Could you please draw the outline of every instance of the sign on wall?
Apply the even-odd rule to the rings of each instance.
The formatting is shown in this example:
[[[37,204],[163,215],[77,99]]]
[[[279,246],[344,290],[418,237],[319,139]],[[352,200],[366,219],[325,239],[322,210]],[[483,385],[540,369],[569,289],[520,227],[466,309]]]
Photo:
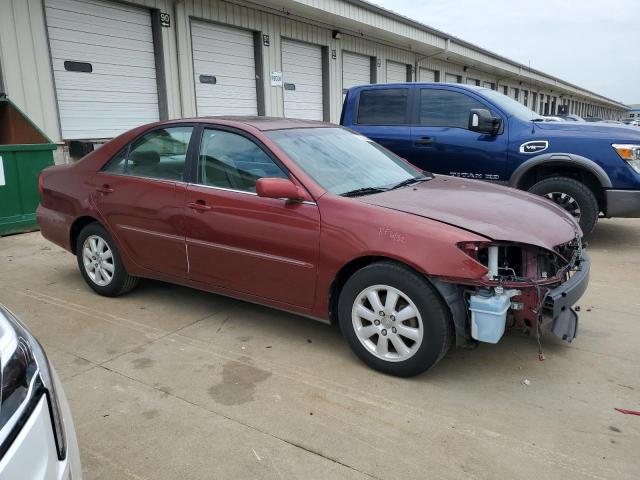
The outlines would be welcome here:
[[[271,71],[271,86],[281,86],[283,85],[283,81],[282,72],[275,71]]]
[[[162,27],[169,28],[171,24],[170,18],[170,14],[161,11],[160,16],[160,22]]]

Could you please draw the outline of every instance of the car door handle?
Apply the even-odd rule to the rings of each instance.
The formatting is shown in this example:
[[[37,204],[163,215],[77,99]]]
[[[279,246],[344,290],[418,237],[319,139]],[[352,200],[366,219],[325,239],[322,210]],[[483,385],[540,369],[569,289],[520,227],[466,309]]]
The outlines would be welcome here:
[[[114,189],[110,187],[106,184],[104,184],[104,185],[96,187],[96,191],[97,191],[104,194],[114,193]]]
[[[208,205],[202,200],[198,200],[195,202],[190,202],[186,205],[190,208],[197,211],[203,212],[208,211],[212,209],[212,207]]]
[[[431,137],[423,137],[416,140],[415,139],[415,144],[422,145],[426,145],[434,143],[435,139]]]

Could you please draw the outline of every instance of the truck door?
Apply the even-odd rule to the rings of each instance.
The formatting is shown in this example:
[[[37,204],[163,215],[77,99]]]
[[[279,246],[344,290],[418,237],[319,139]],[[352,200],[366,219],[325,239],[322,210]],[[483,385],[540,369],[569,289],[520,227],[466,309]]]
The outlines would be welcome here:
[[[490,109],[494,115],[503,116],[488,105],[466,92],[436,87],[416,88],[412,103],[414,107],[412,117],[411,148],[407,160],[422,169],[436,173],[494,181],[506,181],[508,134],[508,125],[503,117],[503,131],[497,135],[486,135],[467,130],[470,110],[476,108]]]
[[[363,89],[359,94],[357,100],[357,106],[353,114],[352,123],[349,127],[380,144],[407,160],[412,148],[411,133],[409,118],[409,102],[410,92],[414,89],[398,87],[388,88],[384,87],[380,88]]]

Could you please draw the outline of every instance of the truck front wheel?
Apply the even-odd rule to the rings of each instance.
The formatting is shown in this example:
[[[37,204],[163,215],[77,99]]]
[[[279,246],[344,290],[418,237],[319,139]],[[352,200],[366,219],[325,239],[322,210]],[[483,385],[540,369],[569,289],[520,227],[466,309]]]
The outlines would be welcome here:
[[[584,184],[574,179],[563,177],[554,177],[545,179],[533,185],[529,190],[529,192],[545,197],[556,203],[572,215],[579,224],[582,230],[584,237],[587,237],[593,230],[597,222],[599,211],[598,203],[592,191]]]

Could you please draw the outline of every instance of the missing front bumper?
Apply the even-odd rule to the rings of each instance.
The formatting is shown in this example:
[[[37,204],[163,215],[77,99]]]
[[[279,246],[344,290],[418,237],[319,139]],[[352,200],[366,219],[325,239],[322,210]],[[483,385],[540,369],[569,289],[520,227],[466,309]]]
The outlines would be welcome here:
[[[578,269],[566,282],[547,293],[544,304],[546,310],[552,318],[551,331],[561,339],[569,342],[577,336],[578,328],[578,316],[571,307],[582,297],[588,286],[590,269],[590,260],[587,254],[583,250],[581,260]]]

